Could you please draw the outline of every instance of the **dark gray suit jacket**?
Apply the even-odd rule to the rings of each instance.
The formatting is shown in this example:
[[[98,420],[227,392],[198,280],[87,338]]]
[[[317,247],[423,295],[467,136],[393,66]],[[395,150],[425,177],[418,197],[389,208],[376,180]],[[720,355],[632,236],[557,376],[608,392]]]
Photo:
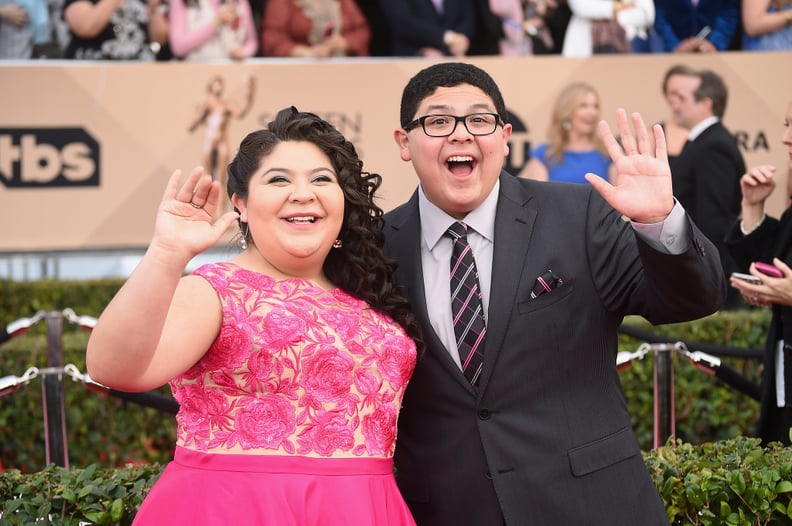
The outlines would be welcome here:
[[[703,316],[719,309],[726,287],[716,250],[691,222],[691,245],[685,254],[669,257],[637,240],[632,228],[588,185],[539,182],[515,178],[503,172],[495,222],[494,257],[484,364],[479,391],[470,386],[431,328],[427,313],[420,259],[420,223],[416,193],[409,202],[386,214],[386,253],[399,259],[398,277],[422,326],[427,347],[408,386],[399,420],[395,461],[399,485],[419,525],[536,525],[637,526],[668,525],[668,521],[637,444],[616,369],[617,329],[626,314],[640,314],[655,323],[677,322]],[[549,269],[564,280],[564,285],[531,301],[530,293],[537,277]]]

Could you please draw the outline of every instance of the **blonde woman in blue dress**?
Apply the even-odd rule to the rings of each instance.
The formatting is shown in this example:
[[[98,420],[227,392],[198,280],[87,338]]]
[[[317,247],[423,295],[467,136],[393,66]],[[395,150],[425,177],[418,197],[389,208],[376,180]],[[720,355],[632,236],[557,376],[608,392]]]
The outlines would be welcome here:
[[[584,82],[575,82],[564,89],[555,101],[547,134],[547,141],[531,149],[531,156],[524,173],[527,178],[544,181],[556,181],[587,184],[584,176],[588,171],[597,174],[614,184],[615,170],[602,142],[597,133],[597,126],[601,119],[600,98],[594,87]]]

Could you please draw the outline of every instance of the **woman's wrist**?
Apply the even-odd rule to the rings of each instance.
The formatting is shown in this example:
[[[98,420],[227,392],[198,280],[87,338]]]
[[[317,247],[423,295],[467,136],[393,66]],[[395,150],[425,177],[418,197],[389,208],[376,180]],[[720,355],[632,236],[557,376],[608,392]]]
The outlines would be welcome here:
[[[746,223],[744,219],[741,220],[739,224],[740,230],[743,235],[748,235],[758,228],[764,221],[766,217],[766,213],[764,211],[761,216],[757,221]]]
[[[739,226],[743,235],[747,235],[757,228],[762,224],[766,217],[764,202],[749,204],[744,201],[741,205],[741,216]]]

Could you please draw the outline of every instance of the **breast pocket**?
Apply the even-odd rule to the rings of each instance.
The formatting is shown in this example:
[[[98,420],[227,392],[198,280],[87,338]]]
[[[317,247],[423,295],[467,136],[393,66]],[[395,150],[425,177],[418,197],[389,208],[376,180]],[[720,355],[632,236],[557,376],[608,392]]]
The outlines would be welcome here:
[[[571,280],[565,282],[561,286],[534,299],[530,299],[518,303],[518,310],[519,314],[528,314],[553,305],[572,297],[574,289],[574,282]]]

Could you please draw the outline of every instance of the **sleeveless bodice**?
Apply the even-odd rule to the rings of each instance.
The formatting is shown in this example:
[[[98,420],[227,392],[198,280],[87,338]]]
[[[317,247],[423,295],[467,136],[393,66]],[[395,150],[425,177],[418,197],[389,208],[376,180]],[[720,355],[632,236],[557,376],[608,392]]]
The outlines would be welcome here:
[[[350,458],[357,457],[391,457],[395,446],[396,423],[404,391],[416,362],[416,346],[397,323],[337,288],[328,292],[305,279],[279,280],[226,263],[204,264],[194,272],[212,284],[221,302],[223,319],[220,332],[208,351],[191,369],[169,382],[180,407],[177,417],[177,445],[201,452]]]

